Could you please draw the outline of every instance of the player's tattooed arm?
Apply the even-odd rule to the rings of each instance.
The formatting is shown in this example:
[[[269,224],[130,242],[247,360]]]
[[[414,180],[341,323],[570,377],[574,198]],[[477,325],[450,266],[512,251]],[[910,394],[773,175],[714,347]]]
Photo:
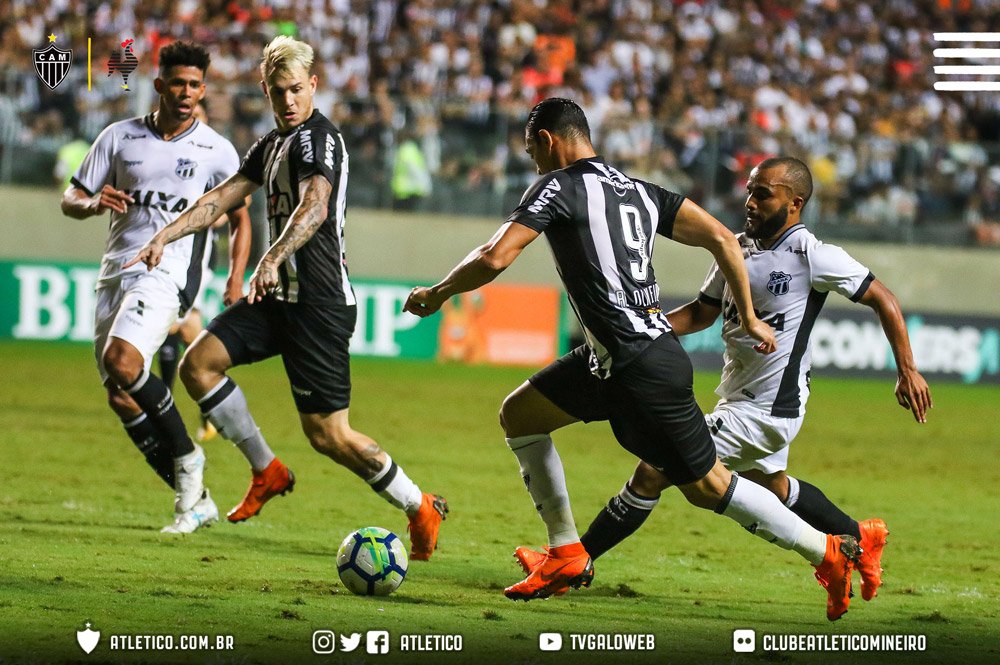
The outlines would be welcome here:
[[[223,213],[236,207],[260,185],[237,173],[202,196],[189,208],[175,220],[156,233],[123,268],[127,268],[144,261],[150,271],[160,263],[165,245],[191,234],[196,233],[213,225]]]
[[[332,191],[332,184],[325,176],[317,174],[299,183],[299,204],[292,213],[282,233],[261,259],[254,274],[251,278],[248,301],[252,303],[261,300],[265,294],[275,289],[279,284],[278,268],[283,262],[310,239],[327,219],[329,202]]]

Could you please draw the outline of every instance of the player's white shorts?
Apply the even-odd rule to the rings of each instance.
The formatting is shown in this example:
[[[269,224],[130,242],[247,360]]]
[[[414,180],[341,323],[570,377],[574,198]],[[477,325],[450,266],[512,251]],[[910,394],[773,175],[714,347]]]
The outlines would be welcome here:
[[[756,407],[750,402],[720,402],[713,411],[705,416],[716,446],[718,456],[727,468],[734,471],[757,469],[768,474],[786,470],[788,461],[788,447],[799,431],[803,422],[803,417],[793,418],[776,417]]]
[[[149,368],[152,359],[165,339],[172,324],[177,320],[181,306],[177,286],[164,272],[154,270],[153,272],[131,273],[98,283],[96,301],[94,347],[99,373],[103,382],[107,381],[108,375],[101,360],[109,337],[117,337],[133,345],[143,356],[145,369]]]

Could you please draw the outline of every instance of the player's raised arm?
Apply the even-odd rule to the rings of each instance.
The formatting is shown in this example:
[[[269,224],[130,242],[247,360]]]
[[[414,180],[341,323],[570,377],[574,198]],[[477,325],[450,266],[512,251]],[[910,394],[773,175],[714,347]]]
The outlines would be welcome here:
[[[240,205],[259,185],[238,173],[232,176],[202,196],[189,208],[174,221],[157,232],[123,268],[127,268],[143,261],[150,271],[157,266],[161,260],[164,246],[174,241],[212,226],[224,213]]]
[[[249,213],[250,198],[246,198],[243,206],[229,211],[227,215],[229,222],[229,272],[223,302],[228,306],[239,300],[243,295],[243,281],[250,253],[252,241],[252,225]]]
[[[408,297],[403,309],[420,317],[425,317],[437,311],[447,299],[456,294],[471,291],[490,282],[511,265],[524,248],[539,236],[538,232],[517,222],[507,222],[499,228],[490,241],[471,252],[437,284],[431,287],[417,287],[412,290]]]
[[[875,310],[893,353],[897,367],[898,375],[895,392],[898,403],[905,408],[910,410],[918,423],[926,423],[926,413],[933,405],[928,384],[916,368],[903,315],[898,301],[892,292],[876,278],[859,301]]]
[[[748,276],[740,246],[734,235],[722,223],[689,199],[685,199],[676,215],[672,231],[672,238],[680,243],[704,248],[711,252],[724,275],[733,295],[739,313],[742,326],[749,335],[761,343],[753,348],[762,353],[772,353],[777,347],[772,328],[757,318],[753,308]]]
[[[279,283],[278,267],[292,254],[309,240],[327,219],[329,202],[333,187],[326,175],[318,173],[299,182],[299,204],[292,213],[280,236],[263,256],[250,280],[248,299],[250,303],[258,302],[269,292],[276,288]]]

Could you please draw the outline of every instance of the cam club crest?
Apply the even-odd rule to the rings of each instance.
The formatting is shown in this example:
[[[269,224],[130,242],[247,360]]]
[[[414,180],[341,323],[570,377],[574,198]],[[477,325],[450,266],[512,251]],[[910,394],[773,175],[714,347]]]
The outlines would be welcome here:
[[[78,644],[85,653],[90,654],[96,647],[99,642],[101,634],[100,631],[95,631],[91,629],[91,622],[85,622],[86,630],[76,632]]]
[[[178,158],[175,173],[180,179],[190,179],[194,176],[197,163],[192,160],[182,158]]]
[[[789,283],[792,278],[790,275],[780,271],[774,271],[770,273],[770,277],[766,286],[769,291],[776,296],[784,295],[789,291]]]
[[[55,89],[65,78],[72,64],[72,51],[68,49],[60,49],[55,44],[57,35],[51,34],[48,37],[50,43],[43,49],[36,49],[32,51],[35,70],[42,82],[50,89]]]

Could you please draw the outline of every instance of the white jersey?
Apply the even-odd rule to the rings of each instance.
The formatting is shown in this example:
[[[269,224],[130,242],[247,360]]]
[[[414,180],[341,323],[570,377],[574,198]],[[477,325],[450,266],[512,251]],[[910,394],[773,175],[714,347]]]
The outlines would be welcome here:
[[[156,130],[150,114],[111,124],[97,138],[72,180],[73,185],[93,196],[107,184],[130,195],[134,200],[124,215],[112,211],[108,238],[98,281],[114,279],[125,273],[145,271],[147,266],[140,263],[124,272],[121,267],[158,231],[173,221],[202,195],[235,173],[239,166],[239,157],[231,143],[207,125],[196,120],[186,132],[166,141]],[[158,269],[167,274],[179,290],[184,309],[191,305],[200,287],[206,250],[210,250],[210,230],[187,236],[166,246]]]
[[[741,234],[737,236],[744,253],[754,307],[758,317],[774,328],[778,349],[770,355],[759,354],[752,348],[757,342],[742,330],[732,294],[717,264],[713,265],[699,295],[701,301],[721,308],[723,316],[723,336],[726,346],[721,382],[716,391],[723,402],[750,401],[773,416],[795,418],[804,415],[809,392],[809,372],[811,364],[810,333],[829,292],[834,291],[856,302],[864,295],[874,278],[870,271],[837,246],[823,243],[800,223],[786,231],[770,249],[762,249],[757,242]]]

